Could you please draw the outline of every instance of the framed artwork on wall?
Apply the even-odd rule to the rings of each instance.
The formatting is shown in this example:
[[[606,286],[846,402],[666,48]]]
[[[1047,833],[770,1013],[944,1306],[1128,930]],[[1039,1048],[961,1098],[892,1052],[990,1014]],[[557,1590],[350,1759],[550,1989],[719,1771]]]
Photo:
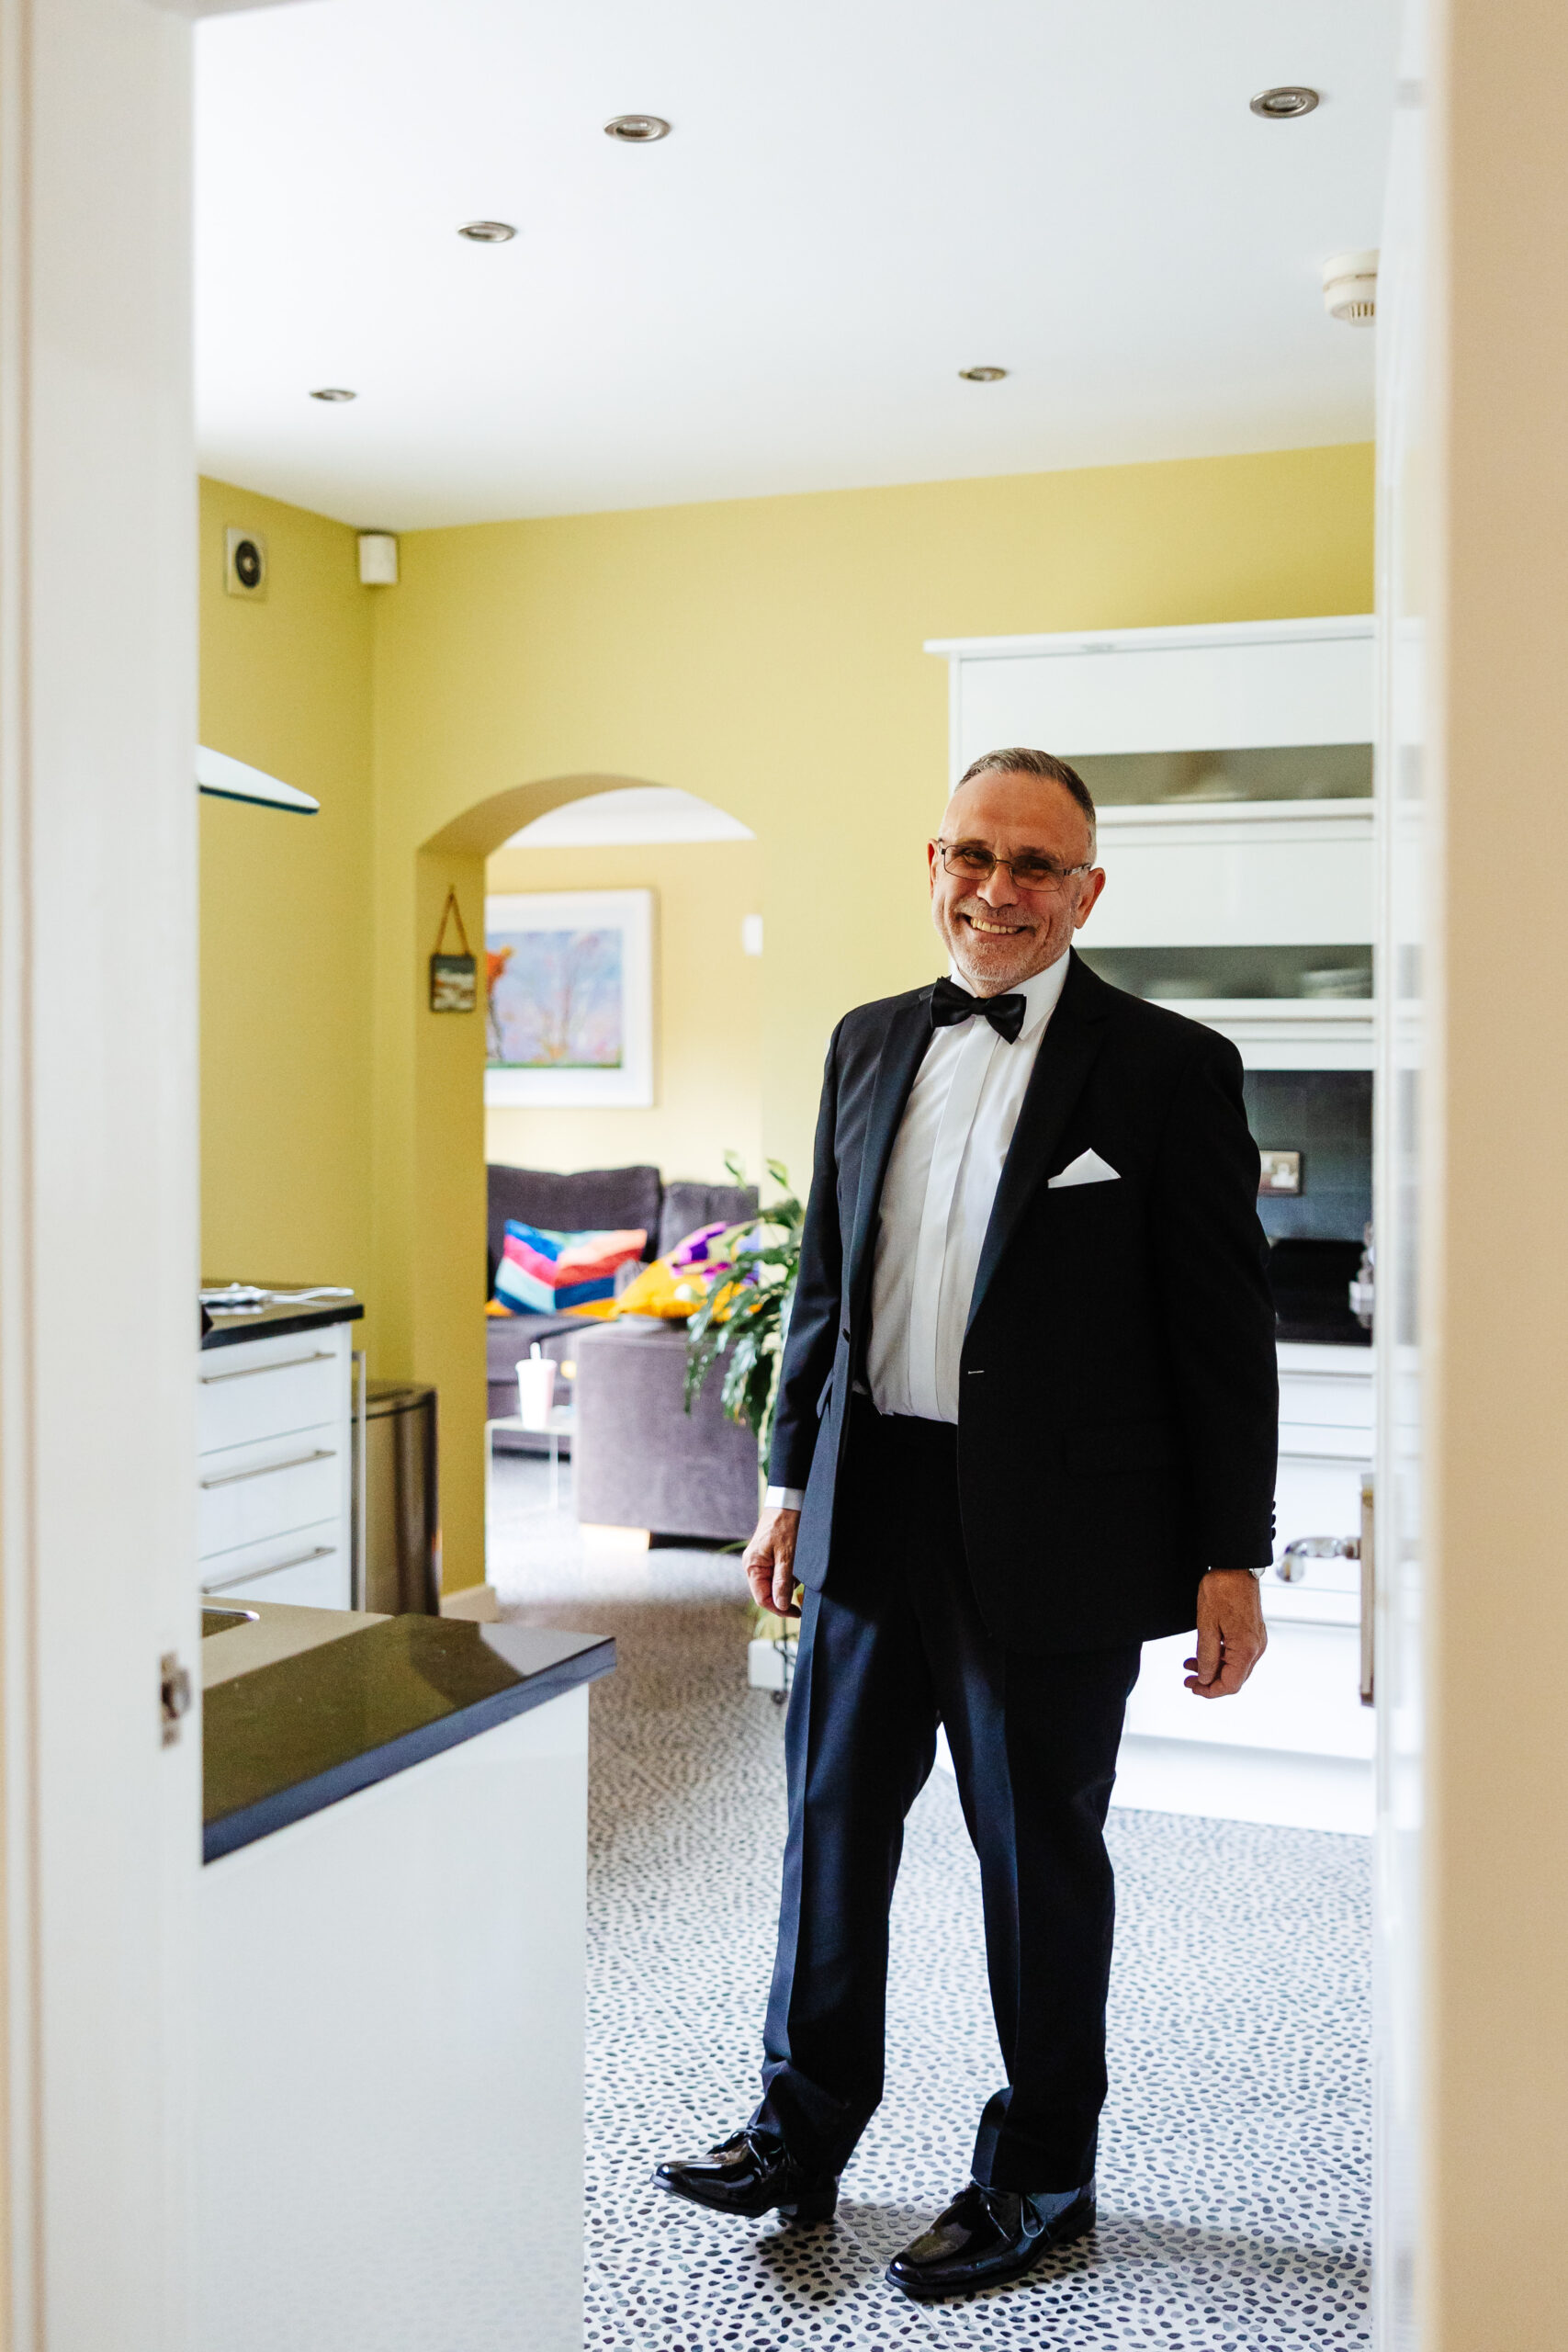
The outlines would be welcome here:
[[[487,998],[486,1103],[510,1107],[651,1107],[653,1101],[652,1004],[652,893],[645,888],[591,892],[511,893],[489,896],[486,902]]]

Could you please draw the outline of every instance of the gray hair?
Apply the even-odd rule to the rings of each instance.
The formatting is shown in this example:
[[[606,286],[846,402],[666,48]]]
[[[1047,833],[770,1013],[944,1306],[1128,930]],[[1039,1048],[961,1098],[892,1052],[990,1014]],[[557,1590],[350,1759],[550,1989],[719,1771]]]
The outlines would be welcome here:
[[[1087,785],[1073,767],[1058,757],[1038,749],[1012,747],[988,752],[974,761],[958,782],[957,789],[985,774],[1025,775],[1055,782],[1066,790],[1083,814],[1089,829],[1091,855],[1097,841],[1097,820],[1095,803]]]

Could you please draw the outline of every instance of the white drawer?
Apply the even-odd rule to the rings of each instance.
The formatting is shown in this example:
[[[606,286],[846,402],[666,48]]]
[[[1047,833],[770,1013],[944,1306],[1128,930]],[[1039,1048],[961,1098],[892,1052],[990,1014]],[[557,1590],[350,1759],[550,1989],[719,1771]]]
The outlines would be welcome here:
[[[260,1575],[206,1589],[210,1595],[235,1601],[256,1600],[344,1611],[351,1606],[346,1571],[336,1558],[323,1557],[265,1575]]]
[[[309,1526],[243,1545],[204,1560],[201,1565],[202,1592],[227,1591],[240,1582],[258,1584],[308,1568],[330,1580],[346,1597],[333,1605],[349,1606],[350,1566],[344,1529],[341,1517],[333,1516]]]
[[[346,1357],[330,1331],[203,1351],[198,1368],[198,1450],[202,1454],[291,1431],[315,1428],[347,1412]]]
[[[1359,1634],[1352,1628],[1271,1623],[1268,1651],[1241,1691],[1222,1701],[1201,1701],[1185,1690],[1182,1659],[1191,1652],[1190,1634],[1145,1644],[1139,1679],[1129,1702],[1125,1728],[1133,1735],[1366,1759],[1375,1752],[1374,1713],[1359,1702]]]
[[[203,1455],[198,1469],[198,1556],[205,1562],[210,1555],[314,1524],[342,1512],[345,1501],[347,1469],[344,1423],[334,1422]]]
[[[1371,1429],[1281,1419],[1279,1430],[1280,1456],[1306,1461],[1332,1461],[1371,1465],[1374,1447]]]
[[[1373,1426],[1374,1408],[1371,1376],[1333,1375],[1281,1372],[1280,1414],[1282,1422],[1348,1428],[1371,1432]]]

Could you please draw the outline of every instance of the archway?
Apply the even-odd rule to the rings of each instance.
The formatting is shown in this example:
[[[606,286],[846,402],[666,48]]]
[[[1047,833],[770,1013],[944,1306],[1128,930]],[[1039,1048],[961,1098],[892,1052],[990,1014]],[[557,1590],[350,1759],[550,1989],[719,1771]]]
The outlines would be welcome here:
[[[653,786],[650,777],[592,772],[534,780],[487,797],[449,820],[416,848],[412,889],[413,996],[412,1046],[400,1077],[394,1056],[378,1057],[383,1136],[401,1129],[409,1140],[400,1184],[393,1166],[378,1169],[378,1254],[400,1368],[434,1384],[440,1396],[443,1590],[449,1597],[485,1581],[483,1427],[487,1408],[482,1313],[486,1218],[485,1025],[482,1018],[446,1017],[431,1011],[426,971],[449,892],[454,892],[470,946],[480,953],[484,937],[487,861],[525,826],[569,803]],[[662,1070],[670,1047],[670,967],[691,965],[695,947],[682,935],[656,943],[656,1067]],[[650,1158],[660,1166],[669,1125],[645,1120],[633,1138],[634,1113],[600,1114],[627,1125],[624,1159]],[[538,887],[560,888],[559,851],[543,852]],[[576,1165],[604,1164],[608,1144],[584,1136]],[[498,1156],[518,1158],[525,1125],[503,1140]],[[743,907],[725,908],[722,919],[739,944]],[[680,1016],[690,1024],[693,989],[687,969]],[[728,1139],[747,1154],[756,1149],[756,1136],[747,1131]],[[622,860],[615,879],[626,882],[630,870]]]

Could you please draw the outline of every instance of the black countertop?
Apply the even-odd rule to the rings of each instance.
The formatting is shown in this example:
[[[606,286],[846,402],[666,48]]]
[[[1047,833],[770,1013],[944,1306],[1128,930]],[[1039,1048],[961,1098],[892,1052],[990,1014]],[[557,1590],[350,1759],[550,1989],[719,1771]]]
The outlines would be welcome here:
[[[320,1645],[211,1683],[204,1694],[204,1860],[210,1862],[614,1669],[615,1644],[608,1637],[412,1614],[374,1620]],[[246,1639],[244,1627],[214,1636],[208,1648]]]
[[[353,1297],[311,1303],[284,1300],[280,1303],[242,1311],[228,1311],[208,1305],[205,1311],[211,1326],[201,1334],[199,1346],[206,1351],[261,1337],[285,1336],[364,1318],[364,1305]],[[307,1290],[308,1284],[257,1284],[281,1292]],[[217,1283],[203,1283],[204,1290],[221,1286]]]

